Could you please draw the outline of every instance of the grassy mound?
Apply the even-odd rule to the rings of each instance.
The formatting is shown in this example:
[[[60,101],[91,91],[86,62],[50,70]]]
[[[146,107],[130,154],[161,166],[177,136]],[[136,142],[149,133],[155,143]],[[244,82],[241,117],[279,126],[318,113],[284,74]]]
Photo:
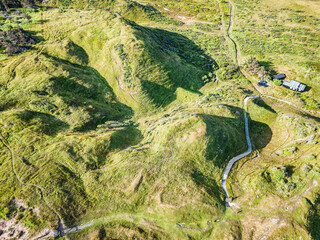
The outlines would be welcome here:
[[[158,29],[149,28],[140,26],[132,22],[116,16],[99,11],[95,11],[80,19],[80,27],[68,29],[70,39],[63,39],[61,43],[55,41],[54,44],[47,46],[46,51],[49,55],[54,56],[63,60],[74,62],[78,64],[87,64],[91,67],[95,68],[108,82],[121,102],[135,109],[151,110],[153,108],[166,105],[175,99],[175,90],[180,87],[193,91],[199,90],[204,84],[202,77],[213,72],[214,60],[205,54],[203,50],[196,45],[189,39],[181,35]],[[59,21],[69,27],[73,20],[68,13],[54,22],[54,26],[49,22],[46,26],[52,33],[58,31],[60,26]],[[76,50],[83,58],[80,62],[75,59],[65,58],[71,54],[76,54]],[[75,19],[85,13],[73,13]],[[103,28],[97,27],[96,22],[100,21]],[[89,16],[95,16],[95,22],[91,21]],[[116,26],[119,31],[112,30],[111,26]],[[52,18],[56,18],[60,14],[54,14]]]
[[[23,9],[8,11],[0,21],[3,39],[8,43],[19,42],[9,34],[12,29],[24,28],[18,35],[24,40],[21,33],[31,34],[36,43],[28,51],[12,56],[0,53],[0,217],[7,220],[14,218],[29,229],[31,235],[46,227],[57,228],[59,218],[68,226],[93,224],[67,237],[74,239],[103,239],[108,237],[124,239],[203,239],[278,238],[290,236],[307,238],[309,233],[316,239],[319,233],[313,229],[319,224],[317,195],[319,174],[319,118],[292,109],[285,105],[265,99],[250,100],[247,107],[254,153],[235,165],[228,180],[228,188],[241,210],[226,209],[220,185],[223,171],[231,158],[247,150],[244,132],[243,103],[244,96],[255,94],[255,90],[235,65],[226,38],[228,15],[224,14],[222,23],[218,3],[208,3],[201,9],[204,1],[161,1],[154,5],[129,1],[59,1],[47,1],[51,7],[34,10]],[[299,95],[280,95],[299,99],[306,102],[317,101],[310,91]],[[260,60],[268,55],[260,56],[240,47],[242,55],[253,54]],[[222,13],[228,13],[230,5],[220,1]],[[236,41],[243,43],[237,26],[234,22]],[[261,64],[268,68],[266,62],[255,60],[260,70]],[[14,203],[25,203],[24,211]],[[241,13],[243,5],[234,10]],[[310,74],[315,74],[316,69],[311,67]],[[172,3],[172,9],[162,9]],[[29,14],[21,19],[24,12]],[[270,229],[266,237],[265,229]]]
[[[317,161],[320,152],[318,148],[319,134],[318,130],[319,122],[304,114],[289,107],[266,99],[249,102],[248,109],[251,119],[251,136],[258,151],[258,157],[248,161],[241,161],[237,167],[241,174],[233,174],[233,182],[237,183],[231,188],[236,192],[237,202],[242,208],[244,218],[242,222],[244,226],[249,226],[254,223],[258,225],[253,231],[251,227],[244,227],[242,232],[246,236],[250,234],[257,238],[265,234],[265,228],[270,229],[269,239],[275,239],[287,236],[301,237],[308,239],[317,239],[317,232],[312,230],[311,224],[317,225],[317,212],[318,206],[317,199],[319,168]]]
[[[197,105],[203,87],[214,74],[215,61],[200,47],[184,35],[166,30],[141,26],[114,13],[103,10],[82,11],[69,9],[62,13],[57,9],[52,9],[40,13],[45,21],[29,26],[37,38],[42,39],[34,48],[19,55],[6,57],[1,62],[0,124],[1,128],[1,171],[7,181],[2,187],[1,212],[8,218],[17,216],[16,210],[7,212],[14,196],[32,207],[39,206],[40,214],[22,217],[39,224],[26,223],[34,232],[46,226],[57,227],[57,218],[63,219],[64,223],[70,226],[94,218],[101,234],[105,231],[116,235],[117,229],[121,232],[130,227],[129,236],[150,238],[171,236],[186,237],[185,233],[176,232],[177,222],[183,222],[191,228],[205,229],[203,235],[210,235],[213,230],[212,219],[224,214],[223,196],[219,186],[223,169],[230,157],[245,150],[242,119],[240,115],[218,105],[202,108]],[[111,220],[121,214],[150,219],[151,223],[142,228],[140,220],[134,225],[127,226],[127,222],[119,224]],[[111,222],[111,226],[102,221],[106,216]],[[179,102],[186,102],[185,107],[175,102]]]

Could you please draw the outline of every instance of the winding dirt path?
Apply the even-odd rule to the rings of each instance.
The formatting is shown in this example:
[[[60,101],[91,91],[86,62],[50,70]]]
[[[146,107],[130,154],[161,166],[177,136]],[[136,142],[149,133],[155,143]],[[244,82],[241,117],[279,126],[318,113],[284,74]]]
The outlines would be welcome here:
[[[228,28],[226,32],[227,37],[228,37],[233,44],[234,46],[235,56],[235,60],[236,64],[239,68],[242,73],[240,66],[241,62],[241,61],[239,48],[236,42],[230,35],[231,31],[232,32],[234,20],[234,11],[233,2],[230,0],[229,1],[230,11],[230,15]]]
[[[232,0],[228,0],[228,1],[230,8],[230,14],[228,27],[226,31],[225,32],[227,38],[232,42],[234,46],[235,56],[235,60],[236,64],[240,71],[243,76],[248,79],[245,72],[242,70],[241,65],[240,47],[239,46],[236,42],[230,35],[233,29],[234,21],[234,4]],[[286,104],[303,111],[306,112],[313,114],[319,114],[320,112],[320,111],[312,110],[307,109],[292,103],[288,101],[284,100],[271,96],[267,95],[263,93],[252,84],[252,85],[257,92],[259,92],[262,97],[269,98]],[[221,13],[222,15],[223,13],[222,8],[220,4],[220,1],[218,0],[219,5]]]

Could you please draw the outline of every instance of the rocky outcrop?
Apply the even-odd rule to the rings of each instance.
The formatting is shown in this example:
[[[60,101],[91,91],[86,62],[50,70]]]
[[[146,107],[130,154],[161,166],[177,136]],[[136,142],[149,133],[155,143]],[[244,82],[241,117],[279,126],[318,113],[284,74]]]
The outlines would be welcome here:
[[[9,10],[11,8],[19,8],[23,7],[26,8],[30,8],[34,7],[34,0],[1,0],[0,3],[0,10]]]
[[[35,44],[36,42],[27,32],[20,28],[16,28],[18,29],[11,29],[4,32],[0,32],[0,47],[5,48],[6,54],[11,55],[13,55],[21,53],[26,51],[30,49],[31,45]]]

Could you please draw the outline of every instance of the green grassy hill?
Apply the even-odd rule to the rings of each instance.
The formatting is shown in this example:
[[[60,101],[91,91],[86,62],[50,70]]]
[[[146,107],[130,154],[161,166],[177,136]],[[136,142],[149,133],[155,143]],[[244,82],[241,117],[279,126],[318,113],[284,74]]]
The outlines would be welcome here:
[[[39,41],[30,51],[10,57],[4,57],[1,63],[1,143],[3,179],[9,179],[2,186],[1,200],[3,212],[9,207],[10,211],[3,216],[10,218],[16,210],[11,207],[13,196],[24,201],[31,207],[39,206],[40,212],[39,216],[21,214],[22,223],[33,219],[37,224],[32,225],[32,232],[49,225],[56,228],[57,218],[61,218],[69,226],[94,219],[110,218],[125,214],[154,220],[159,227],[155,228],[148,223],[144,230],[158,236],[187,236],[176,231],[176,222],[185,222],[194,227],[207,228],[207,222],[222,215],[225,210],[222,193],[219,186],[222,171],[227,159],[245,149],[245,145],[241,141],[244,136],[241,116],[228,109],[217,106],[198,107],[197,103],[204,95],[200,91],[205,84],[204,76],[213,77],[217,63],[206,51],[185,35],[163,29],[141,26],[114,13],[103,10],[82,11],[67,9],[62,12],[56,8],[34,14],[34,23],[24,27]],[[161,23],[165,26],[181,26],[173,21]],[[115,223],[114,230],[125,223]],[[136,228],[132,224],[132,232],[138,235]]]
[[[254,76],[244,77],[236,64],[234,50],[227,37],[228,3],[210,2],[204,6],[204,1],[166,1],[143,3],[130,1],[49,1],[31,9],[10,10],[0,21],[0,219],[7,220],[14,218],[27,228],[29,236],[35,236],[44,228],[58,228],[59,218],[67,227],[91,223],[90,227],[68,235],[70,239],[255,239],[263,238],[263,229],[269,229],[268,239],[289,238],[317,239],[319,222],[317,186],[313,182],[319,180],[318,117],[266,99],[249,102],[250,130],[255,152],[236,165],[228,181],[228,187],[242,211],[226,208],[224,195],[220,186],[223,170],[231,158],[247,150],[244,133],[243,100],[246,95],[257,94]],[[233,35],[238,42],[242,57],[252,54],[262,61],[262,55],[245,49],[239,30],[241,6],[235,2],[235,18]],[[266,89],[276,96],[294,99],[286,90],[272,87]],[[317,101],[313,90],[297,96]],[[12,37],[12,29],[19,32],[19,38]],[[26,207],[16,207],[20,199]],[[15,54],[12,49],[19,49]]]

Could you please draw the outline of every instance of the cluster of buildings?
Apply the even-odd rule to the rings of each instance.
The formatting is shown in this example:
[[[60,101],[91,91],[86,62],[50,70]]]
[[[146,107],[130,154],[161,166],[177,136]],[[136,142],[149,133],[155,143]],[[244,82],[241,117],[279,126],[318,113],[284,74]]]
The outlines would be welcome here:
[[[307,86],[304,84],[300,82],[295,80],[287,81],[285,80],[286,76],[286,75],[282,73],[271,76],[273,79],[277,79],[282,81],[282,86],[287,88],[293,91],[299,92],[303,92],[305,91]]]

